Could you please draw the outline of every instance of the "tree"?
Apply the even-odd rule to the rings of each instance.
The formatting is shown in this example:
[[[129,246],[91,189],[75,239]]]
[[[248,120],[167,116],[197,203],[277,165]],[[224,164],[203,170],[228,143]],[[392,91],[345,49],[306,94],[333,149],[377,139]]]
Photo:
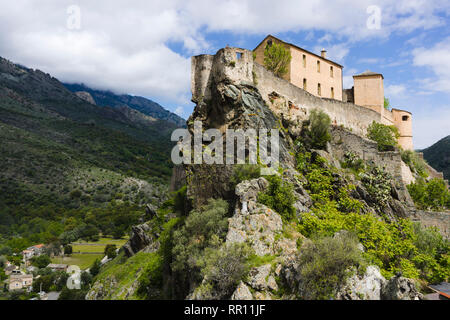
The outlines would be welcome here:
[[[34,257],[30,260],[32,261],[32,265],[37,267],[41,269],[42,268],[44,268],[51,263],[51,260],[49,256],[45,254],[44,254],[37,257]]]
[[[278,76],[281,77],[287,73],[289,64],[292,58],[290,52],[289,48],[285,47],[282,43],[277,44],[277,43],[273,41],[271,45],[267,44],[264,53],[264,66]]]
[[[373,121],[371,125],[368,128],[367,132],[367,137],[373,141],[377,142],[379,151],[393,151],[398,145],[397,140],[399,136],[398,130],[394,125],[389,126],[382,124]]]
[[[64,246],[64,254],[67,255],[71,255],[73,251],[73,247],[71,245],[68,245]]]
[[[384,108],[388,110],[389,110],[390,106],[390,102],[388,98],[384,97]]]
[[[89,270],[90,274],[94,277],[100,272],[101,264],[101,263],[99,259],[96,259],[93,264],[90,268]]]
[[[107,244],[104,251],[105,255],[110,259],[114,259],[115,258],[117,254],[116,252],[117,248],[115,244]]]
[[[326,147],[327,142],[331,140],[331,135],[329,131],[329,128],[331,124],[331,119],[324,111],[316,109],[312,109],[309,119],[310,125],[310,135],[312,147],[315,148],[322,149]]]

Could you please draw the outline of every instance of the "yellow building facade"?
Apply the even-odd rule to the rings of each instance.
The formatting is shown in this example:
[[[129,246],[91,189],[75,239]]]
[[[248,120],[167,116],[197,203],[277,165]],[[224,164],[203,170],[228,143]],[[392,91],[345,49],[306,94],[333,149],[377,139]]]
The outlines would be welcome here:
[[[345,90],[345,94],[343,94],[343,81],[342,66],[326,58],[326,51],[324,50],[318,55],[292,44],[283,41],[269,34],[253,51],[256,63],[264,66],[264,52],[267,46],[270,46],[274,43],[281,44],[288,48],[291,55],[291,59],[287,72],[283,77],[285,80],[317,97],[333,99],[354,104],[363,107],[371,109],[380,114],[380,123],[388,125],[394,125],[398,130],[400,135],[398,141],[401,148],[405,150],[413,150],[412,125],[412,114],[408,111],[397,109],[387,110],[384,106],[384,78],[382,74],[368,71],[353,76],[354,82],[353,88]]]
[[[264,66],[264,53],[266,46],[275,43],[282,44],[290,50],[292,59],[288,67],[288,72],[282,77],[293,84],[318,97],[334,99],[342,101],[342,90],[343,86],[342,73],[342,66],[326,58],[326,51],[324,50],[318,55],[289,43],[287,43],[269,34],[254,50],[255,56],[255,61]]]

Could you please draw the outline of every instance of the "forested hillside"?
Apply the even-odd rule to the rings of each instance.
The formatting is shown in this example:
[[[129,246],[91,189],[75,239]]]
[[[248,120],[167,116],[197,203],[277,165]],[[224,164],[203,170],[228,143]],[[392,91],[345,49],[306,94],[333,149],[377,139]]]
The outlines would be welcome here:
[[[21,249],[34,242],[60,241],[64,235],[71,234],[72,239],[81,236],[90,237],[100,233],[119,236],[125,234],[130,225],[137,222],[144,211],[141,206],[148,203],[158,204],[166,197],[167,183],[171,173],[170,152],[172,145],[169,134],[178,126],[174,123],[148,116],[125,106],[119,108],[101,107],[90,104],[78,97],[57,80],[48,74],[11,63],[0,57],[0,179],[0,255]]]

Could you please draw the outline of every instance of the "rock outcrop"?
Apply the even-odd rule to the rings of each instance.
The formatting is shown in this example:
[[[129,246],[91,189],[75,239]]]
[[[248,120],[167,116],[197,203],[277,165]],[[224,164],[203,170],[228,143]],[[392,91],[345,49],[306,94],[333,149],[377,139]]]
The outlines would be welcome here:
[[[151,228],[149,224],[145,223],[144,224],[133,226],[129,240],[127,242],[122,248],[123,251],[127,257],[131,257],[140,251],[145,250],[145,252],[153,252],[159,250],[159,242],[154,239],[156,238],[151,232]]]
[[[83,100],[91,104],[96,105],[96,103],[94,99],[90,93],[85,91],[79,91],[74,94]]]

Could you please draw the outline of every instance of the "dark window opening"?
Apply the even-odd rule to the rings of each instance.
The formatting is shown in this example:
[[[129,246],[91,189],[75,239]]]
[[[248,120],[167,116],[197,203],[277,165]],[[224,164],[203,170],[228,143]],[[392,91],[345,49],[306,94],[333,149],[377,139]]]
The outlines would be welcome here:
[[[408,121],[409,117],[407,116],[402,116],[402,121]]]
[[[267,44],[270,48],[272,45],[272,40],[268,40],[267,43]]]

